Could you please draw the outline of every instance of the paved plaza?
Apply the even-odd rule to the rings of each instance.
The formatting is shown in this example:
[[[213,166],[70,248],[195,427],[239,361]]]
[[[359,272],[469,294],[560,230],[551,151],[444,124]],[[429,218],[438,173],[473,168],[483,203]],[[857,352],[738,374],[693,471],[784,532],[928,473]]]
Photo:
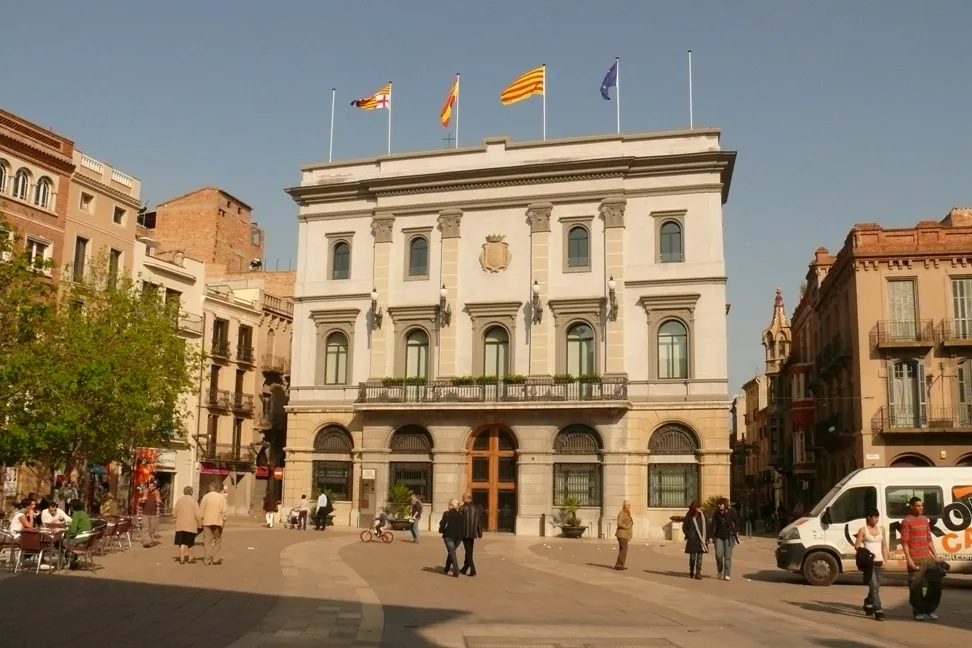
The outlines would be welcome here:
[[[732,582],[716,581],[711,558],[705,566],[705,581],[686,579],[687,561],[679,545],[662,542],[633,543],[626,572],[613,571],[614,543],[607,541],[489,536],[477,545],[478,577],[453,579],[440,573],[444,557],[440,538],[427,534],[418,546],[398,539],[390,545],[360,543],[356,531],[330,529],[324,532],[265,529],[240,523],[226,531],[222,566],[177,565],[168,541],[151,549],[136,548],[97,559],[97,572],[0,575],[0,626],[7,632],[20,628],[32,646],[117,647],[369,646],[387,648],[693,648],[718,644],[729,647],[776,646],[848,648],[914,646],[968,646],[972,636],[972,578],[949,577],[938,624],[919,624],[910,618],[903,578],[892,576],[882,592],[889,619],[880,624],[860,614],[865,588],[852,576],[829,588],[814,588],[774,567],[772,539],[753,539],[738,546]]]

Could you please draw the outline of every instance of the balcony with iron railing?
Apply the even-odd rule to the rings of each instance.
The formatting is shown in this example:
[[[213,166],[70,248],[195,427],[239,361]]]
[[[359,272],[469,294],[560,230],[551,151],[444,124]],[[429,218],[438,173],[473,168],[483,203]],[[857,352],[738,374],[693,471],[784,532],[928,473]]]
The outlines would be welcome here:
[[[255,358],[254,349],[252,346],[244,345],[238,345],[236,349],[236,360],[238,364],[253,365],[255,364]]]
[[[230,359],[230,345],[228,340],[222,339],[217,339],[212,342],[210,350],[211,355],[213,358],[225,361]]]
[[[459,407],[486,404],[527,405],[531,406],[581,404],[586,407],[605,406],[621,407],[628,399],[628,383],[625,377],[588,376],[576,378],[529,378],[513,376],[504,378],[485,377],[432,380],[393,378],[359,383],[356,407],[381,406],[385,409],[399,405],[440,407],[445,406]]]
[[[884,434],[903,434],[936,433],[941,434],[972,433],[972,406],[968,405],[959,406],[911,407],[880,407],[871,419],[872,432]]]
[[[872,328],[869,335],[871,348],[886,349],[919,349],[930,348],[935,345],[936,339],[933,320],[888,320],[878,321]]]
[[[230,394],[231,408],[237,412],[246,413],[252,412],[254,408],[254,399],[252,395],[238,392],[234,392]]]
[[[257,418],[255,422],[255,428],[263,430],[279,430],[286,427],[286,412],[269,412],[263,411]]]
[[[289,375],[290,371],[290,361],[289,357],[270,354],[264,354],[261,359],[260,367],[263,372],[285,375]]]
[[[938,338],[945,347],[972,347],[972,319],[943,319],[938,326]]]
[[[247,445],[241,445],[221,443],[213,443],[202,439],[197,446],[197,459],[201,461],[205,461],[217,463],[227,463],[247,465],[251,465],[255,462],[256,456],[253,448]]]
[[[204,321],[202,316],[183,312],[176,317],[176,326],[177,330],[185,334],[193,336],[203,336]]]
[[[218,409],[230,409],[232,398],[230,391],[212,388],[203,391],[203,402],[205,406]]]

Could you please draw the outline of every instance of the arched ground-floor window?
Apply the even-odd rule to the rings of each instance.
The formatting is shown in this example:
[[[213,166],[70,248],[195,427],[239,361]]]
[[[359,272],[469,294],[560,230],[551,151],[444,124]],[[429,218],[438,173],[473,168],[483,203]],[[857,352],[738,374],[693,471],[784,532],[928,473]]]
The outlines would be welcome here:
[[[687,508],[692,501],[700,498],[700,468],[698,462],[699,445],[694,433],[680,424],[667,424],[656,430],[649,441],[648,492],[648,508]]]
[[[602,466],[600,454],[600,438],[597,432],[585,425],[570,425],[559,431],[554,441],[553,489],[553,503],[556,508],[571,502],[580,507],[602,507]]]

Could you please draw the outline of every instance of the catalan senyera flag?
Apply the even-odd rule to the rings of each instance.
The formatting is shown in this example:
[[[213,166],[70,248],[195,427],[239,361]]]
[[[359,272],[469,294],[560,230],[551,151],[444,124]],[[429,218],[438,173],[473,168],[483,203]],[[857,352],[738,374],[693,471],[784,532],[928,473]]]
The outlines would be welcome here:
[[[522,100],[534,95],[544,95],[545,66],[539,66],[521,75],[508,86],[501,94],[500,100],[503,105],[511,104]]]
[[[459,77],[457,75],[440,113],[440,119],[442,126],[448,128],[452,115],[454,106],[458,100],[459,86]]]
[[[389,83],[372,96],[352,101],[350,105],[363,110],[390,109],[391,87]]]

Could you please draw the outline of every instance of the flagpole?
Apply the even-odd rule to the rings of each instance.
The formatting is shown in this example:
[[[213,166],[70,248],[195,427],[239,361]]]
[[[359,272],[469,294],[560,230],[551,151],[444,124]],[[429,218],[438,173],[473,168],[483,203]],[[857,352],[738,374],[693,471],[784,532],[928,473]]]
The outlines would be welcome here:
[[[692,51],[688,49],[688,64],[689,86],[689,108],[690,130],[694,128],[693,103],[693,93],[692,70]]]
[[[335,113],[335,107],[336,89],[332,87],[332,97],[331,108],[330,123],[329,146],[328,162],[332,162],[333,146],[334,125]]]
[[[388,85],[389,89],[388,100],[388,110],[387,133],[387,152],[390,156],[391,150],[391,116],[392,106],[391,102],[392,86],[392,82],[389,82]]]
[[[460,74],[457,72],[456,79],[456,84],[455,107],[456,114],[455,125],[455,148],[458,148],[459,144],[459,96],[461,91],[460,78]]]
[[[542,97],[542,137],[545,142],[546,139],[546,101],[547,91],[546,70],[546,66],[544,63],[542,66],[543,92]]]
[[[617,134],[620,134],[620,94],[620,61],[619,57],[616,57],[616,106],[617,128]]]

